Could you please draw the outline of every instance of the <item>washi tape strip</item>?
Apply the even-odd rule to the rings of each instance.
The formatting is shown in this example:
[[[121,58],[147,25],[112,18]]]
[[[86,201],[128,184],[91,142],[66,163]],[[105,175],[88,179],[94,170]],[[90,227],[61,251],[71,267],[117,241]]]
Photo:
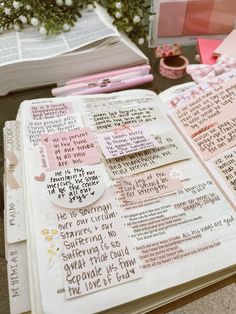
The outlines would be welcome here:
[[[189,63],[188,59],[186,57],[182,56],[175,56],[177,57],[165,58],[161,58],[160,61],[160,66],[159,70],[161,75],[164,77],[171,79],[178,79],[182,77],[186,74],[186,68]]]
[[[178,56],[182,54],[181,44],[174,44],[172,45],[161,45],[156,47],[155,50],[155,54],[157,58]]]

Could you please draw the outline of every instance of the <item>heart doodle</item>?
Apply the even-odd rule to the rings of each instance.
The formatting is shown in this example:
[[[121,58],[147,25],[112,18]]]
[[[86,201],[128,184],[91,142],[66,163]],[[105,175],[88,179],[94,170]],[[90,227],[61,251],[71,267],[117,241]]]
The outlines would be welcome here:
[[[45,181],[45,173],[41,173],[40,176],[35,176],[34,178],[36,181],[43,182]]]

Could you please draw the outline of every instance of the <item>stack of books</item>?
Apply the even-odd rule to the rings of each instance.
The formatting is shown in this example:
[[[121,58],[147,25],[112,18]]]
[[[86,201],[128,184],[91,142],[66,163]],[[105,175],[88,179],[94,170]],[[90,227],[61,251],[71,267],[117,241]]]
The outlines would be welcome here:
[[[53,84],[61,84],[73,78],[86,75],[140,65],[147,64],[148,60],[144,54],[135,46],[128,37],[123,34],[119,33],[113,25],[113,20],[101,6],[97,5],[94,11],[84,11],[81,18],[80,18],[70,32],[54,36],[43,36],[34,29],[29,27],[20,32],[11,31],[1,34],[0,41],[0,95],[4,95],[12,91]]]

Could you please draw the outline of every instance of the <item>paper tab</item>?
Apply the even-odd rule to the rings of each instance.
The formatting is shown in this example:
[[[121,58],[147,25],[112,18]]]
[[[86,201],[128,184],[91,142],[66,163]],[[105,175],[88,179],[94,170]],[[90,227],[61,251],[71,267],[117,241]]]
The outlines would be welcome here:
[[[6,218],[6,237],[7,242],[12,243],[24,240],[26,239],[26,228],[25,221],[24,202],[23,198],[22,175],[21,155],[20,134],[19,123],[15,121],[7,121],[5,125],[4,132],[4,141],[6,150],[5,153],[5,168],[6,190],[5,196]]]
[[[139,278],[141,273],[136,255],[128,237],[127,232],[124,226],[115,201],[115,196],[111,188],[106,190],[103,197],[91,207],[86,208],[80,211],[73,212],[63,211],[57,212],[58,227],[62,243],[61,259],[62,261],[64,282],[66,298],[70,299],[127,282]]]
[[[7,258],[8,264],[7,262],[8,276],[8,285],[10,305],[11,314],[16,314],[26,312],[31,310],[30,302],[29,283],[28,274],[27,257],[26,244],[25,240],[17,243],[11,244],[7,246]]]
[[[10,243],[21,241],[26,239],[26,232],[25,217],[24,206],[23,193],[22,189],[17,189],[19,190],[10,191],[10,190],[6,192],[6,227],[7,241]]]
[[[141,175],[136,175],[132,177],[125,177],[121,178],[121,182],[123,191],[126,201],[131,202],[136,202],[141,200],[144,201],[158,196],[164,194],[175,191],[182,188],[182,184],[179,178],[175,178],[172,174],[172,167],[164,167],[159,170],[155,170],[140,174]]]
[[[46,185],[48,196],[51,202],[58,206],[66,208],[79,208],[91,205],[99,199],[102,195],[104,191],[105,187],[105,183],[103,179],[101,167],[99,166],[84,166],[86,167],[64,169],[60,171],[53,171],[48,173],[46,181]]]
[[[83,164],[90,165],[100,163],[100,157],[94,139],[93,134],[90,128],[80,128],[80,129],[72,131],[60,133],[42,135],[41,140],[42,145],[45,147],[46,155],[48,166],[48,170],[55,170],[66,166],[66,167],[75,165],[79,164]]]
[[[113,132],[109,132],[97,134],[98,141],[105,157],[109,159],[126,155],[156,147],[158,143],[150,133],[147,127],[143,126],[137,127],[132,127],[126,125],[119,127],[115,128]]]

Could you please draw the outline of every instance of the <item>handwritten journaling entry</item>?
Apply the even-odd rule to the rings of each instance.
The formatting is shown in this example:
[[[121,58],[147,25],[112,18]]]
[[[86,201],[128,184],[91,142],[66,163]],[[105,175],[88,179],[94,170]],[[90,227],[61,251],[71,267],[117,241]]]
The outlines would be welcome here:
[[[86,107],[90,117],[92,118],[92,122],[98,132],[103,132],[112,130],[115,127],[120,126],[124,124],[130,124],[133,126],[146,123],[159,121],[163,119],[159,111],[155,106],[156,100],[154,95],[148,94],[144,95],[138,91],[135,93],[126,93],[123,95],[107,95],[98,99],[94,99],[89,97],[85,99]],[[99,107],[97,104],[99,101]]]
[[[222,176],[234,193],[236,196],[236,147],[234,147],[218,157],[217,158],[215,162],[216,166],[218,170]]]
[[[45,134],[41,136],[41,144],[44,146],[47,160],[48,162],[48,170],[55,170],[64,167],[71,166],[79,164],[86,164],[88,165],[100,163],[100,157],[94,139],[93,134],[90,128],[81,128],[77,130],[59,133],[51,134]]]
[[[66,298],[73,298],[117,285],[139,278],[141,275],[140,269],[136,255],[128,237],[127,231],[124,226],[117,207],[112,189],[108,189],[100,200],[92,206],[79,211],[57,211],[57,218],[58,228],[62,244],[61,257]]]
[[[79,129],[82,125],[81,119],[80,116],[76,115],[67,115],[69,116],[65,116],[46,120],[40,121],[41,120],[35,121],[33,120],[27,121],[27,136],[30,146],[33,147],[37,146],[38,144],[41,140],[41,135],[45,134],[49,134],[61,132],[71,131],[77,129]]]
[[[164,121],[160,112],[156,106],[156,100],[155,95],[148,92],[143,93],[143,91],[136,91],[134,92],[127,92],[123,94],[114,94],[106,95],[98,98],[87,97],[84,101],[86,104],[86,108],[92,121],[92,123],[98,132],[103,132],[110,131],[114,128],[125,124],[129,124],[135,126],[148,123]]]
[[[54,102],[49,104],[47,100],[42,100],[42,103],[38,104],[35,104],[31,106],[31,111],[32,119],[37,120],[48,119],[63,116],[72,114],[73,112],[72,104],[68,102],[56,103]]]
[[[74,208],[74,209],[83,207],[88,206],[97,201],[102,195],[104,191],[105,187],[105,183],[103,179],[101,167],[94,165],[96,166],[89,166],[74,168],[70,168],[58,171],[52,171],[47,174],[46,187],[48,197],[51,202],[61,207],[68,208]]]
[[[218,124],[219,125],[213,125],[207,130],[192,139],[197,149],[206,161],[236,145],[236,117],[233,118],[229,118],[228,120]]]
[[[109,175],[113,178],[118,178],[121,176],[127,176],[135,174],[178,161],[183,160],[189,158],[189,154],[183,147],[178,140],[173,132],[166,132],[159,135],[155,135],[154,137],[158,144],[158,147],[136,153],[131,155],[123,156],[107,160],[104,159],[104,163],[108,171]]]
[[[155,114],[155,109],[152,107],[147,108],[143,107],[139,107],[141,108],[134,108],[122,109],[115,111],[110,111],[99,113],[93,115],[93,118],[97,131],[103,131],[103,132],[111,130],[117,126],[121,126],[126,124],[135,125],[143,123],[145,123],[157,120],[157,118]]]
[[[232,79],[214,88],[202,95],[198,98],[185,106],[180,108],[173,114],[173,118],[177,120],[180,123],[181,127],[194,144],[199,152],[205,160],[207,160],[228,149],[236,145],[236,113],[235,109],[236,97],[236,79]]]
[[[156,147],[158,143],[150,133],[150,131],[144,126],[137,127],[133,127],[126,125],[127,126],[122,126],[114,129],[114,131],[97,134],[97,137],[99,144],[106,159],[109,159],[126,155]]]
[[[182,188],[182,184],[180,178],[174,178],[172,174],[172,167],[164,167],[159,170],[155,170],[143,173],[138,175],[127,177],[122,177],[121,180],[122,187],[125,199],[129,202],[137,202],[141,200],[143,201],[152,198],[156,197],[163,194],[175,191]]]

